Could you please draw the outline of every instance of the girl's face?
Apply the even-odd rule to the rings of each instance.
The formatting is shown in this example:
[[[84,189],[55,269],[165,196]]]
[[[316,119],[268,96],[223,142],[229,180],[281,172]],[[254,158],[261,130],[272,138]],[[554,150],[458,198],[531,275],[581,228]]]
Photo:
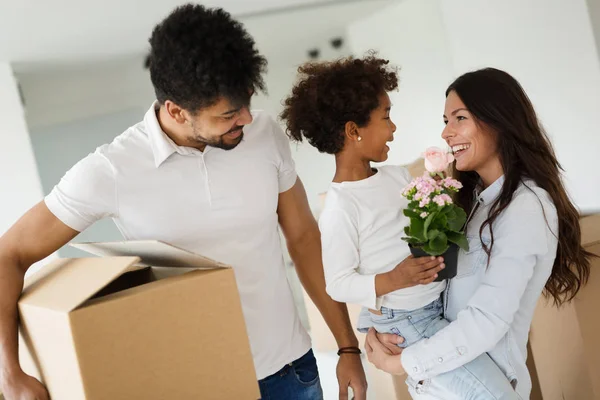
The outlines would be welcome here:
[[[395,124],[390,119],[391,102],[387,93],[383,93],[379,98],[379,106],[371,114],[369,122],[366,126],[358,129],[361,140],[359,147],[362,158],[374,162],[382,162],[387,160],[389,149],[387,143],[393,141],[396,128]]]

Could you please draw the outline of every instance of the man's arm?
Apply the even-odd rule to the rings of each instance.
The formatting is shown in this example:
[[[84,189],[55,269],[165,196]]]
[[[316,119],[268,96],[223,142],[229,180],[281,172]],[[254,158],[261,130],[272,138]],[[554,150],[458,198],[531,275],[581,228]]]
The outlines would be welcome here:
[[[346,305],[332,300],[325,290],[325,281],[322,263],[320,236],[318,226],[310,209],[302,183],[299,178],[295,185],[289,190],[279,195],[278,216],[281,227],[287,242],[288,250],[297,270],[298,275],[306,291],[317,307],[334,335],[339,347],[358,346],[358,341],[352,329],[350,322]]]
[[[302,182],[298,179],[290,190],[279,194],[278,213],[279,222],[287,242],[288,251],[296,267],[298,275],[303,286],[323,317],[329,328],[332,332],[339,347],[358,347],[358,342],[351,325],[346,305],[332,300],[326,292],[322,261],[320,235],[317,223],[310,209]],[[338,365],[338,378],[340,382],[340,398],[347,398],[347,388],[349,384],[353,389],[356,400],[365,399],[366,381],[359,357],[352,354],[345,354],[341,357],[354,361],[343,361],[353,365],[346,368],[354,371],[341,371]]]
[[[43,201],[30,210],[12,227],[0,238],[0,385],[6,398],[47,399],[47,395],[42,385],[34,379],[24,374],[19,364],[18,353],[18,318],[17,303],[23,288],[25,272],[34,263],[45,258],[67,243],[79,233],[63,223],[53,215]]]

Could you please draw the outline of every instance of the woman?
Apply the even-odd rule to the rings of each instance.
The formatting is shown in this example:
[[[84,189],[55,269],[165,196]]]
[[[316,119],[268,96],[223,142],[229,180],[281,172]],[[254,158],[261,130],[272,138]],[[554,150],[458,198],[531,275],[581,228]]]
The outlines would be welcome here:
[[[402,213],[409,203],[401,194],[412,178],[405,168],[398,166],[372,167],[372,163],[386,161],[396,127],[390,118],[391,103],[387,92],[397,88],[397,72],[384,60],[371,56],[363,59],[348,58],[329,63],[311,63],[300,68],[301,75],[285,105],[282,117],[292,138],[298,140],[305,138],[318,150],[335,156],[336,170],[319,221],[321,232],[323,263],[328,292],[333,299],[342,302],[360,304],[364,307],[358,322],[358,329],[366,331],[372,326],[379,332],[393,332],[406,338],[403,347],[414,345],[450,323],[443,318],[441,295],[447,285],[445,281],[433,282],[443,260],[434,257],[412,258],[407,244],[401,240],[409,220]],[[447,374],[439,380],[444,389],[456,398],[477,400],[516,399],[514,391],[506,377],[489,356],[483,354],[470,363]]]
[[[521,398],[528,399],[531,389],[531,380],[526,366],[528,333],[537,301],[542,291],[558,305],[571,300],[586,282],[590,272],[589,259],[592,255],[582,248],[578,214],[561,181],[561,169],[550,142],[540,124],[530,101],[518,82],[508,74],[496,69],[488,68],[465,74],[452,83],[446,92],[443,137],[454,153],[456,176],[464,185],[457,200],[470,216],[467,225],[469,252],[460,252],[458,274],[449,284],[445,294],[445,316],[451,323],[432,337],[402,351],[394,345],[401,339],[392,335],[378,335],[370,330],[366,344],[369,360],[379,368],[394,374],[408,373],[410,381],[419,382],[414,391],[423,399],[447,399],[448,395],[438,383],[438,378],[487,352],[508,378]]]

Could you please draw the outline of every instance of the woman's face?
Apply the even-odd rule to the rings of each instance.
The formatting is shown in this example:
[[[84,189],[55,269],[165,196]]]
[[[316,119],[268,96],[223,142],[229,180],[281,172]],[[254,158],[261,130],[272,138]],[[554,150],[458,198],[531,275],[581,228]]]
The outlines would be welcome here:
[[[391,102],[387,93],[383,93],[379,98],[379,106],[371,114],[369,122],[366,126],[359,128],[359,134],[361,141],[358,148],[360,148],[362,157],[370,161],[377,162],[387,161],[389,148],[387,143],[393,141],[396,128],[395,124],[390,119]]]
[[[443,118],[446,126],[442,133],[442,137],[451,148],[456,160],[456,169],[460,171],[474,171],[483,177],[486,171],[496,169],[499,164],[496,141],[492,132],[488,131],[483,128],[483,124],[476,122],[475,117],[471,114],[455,91],[451,91],[446,98],[444,114]]]

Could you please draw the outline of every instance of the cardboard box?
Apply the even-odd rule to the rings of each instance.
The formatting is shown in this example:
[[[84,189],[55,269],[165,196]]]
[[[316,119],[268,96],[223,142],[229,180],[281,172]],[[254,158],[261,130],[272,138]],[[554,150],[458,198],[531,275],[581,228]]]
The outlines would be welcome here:
[[[419,158],[409,164],[405,165],[412,177],[421,177],[426,171],[424,164],[424,160],[423,158]]]
[[[591,276],[589,282],[580,292],[574,301],[558,309],[544,299],[540,300],[535,312],[530,335],[530,346],[543,399],[585,400],[600,399],[600,327],[600,258],[593,258],[591,265]],[[582,242],[585,249],[600,256],[600,214],[581,218]]]
[[[25,371],[41,380],[47,387],[53,399],[67,400],[196,399],[256,399],[260,397],[239,297],[233,271],[225,265],[163,243],[154,241],[83,244],[74,246],[104,257],[57,260],[29,278],[19,302],[21,363]]]

